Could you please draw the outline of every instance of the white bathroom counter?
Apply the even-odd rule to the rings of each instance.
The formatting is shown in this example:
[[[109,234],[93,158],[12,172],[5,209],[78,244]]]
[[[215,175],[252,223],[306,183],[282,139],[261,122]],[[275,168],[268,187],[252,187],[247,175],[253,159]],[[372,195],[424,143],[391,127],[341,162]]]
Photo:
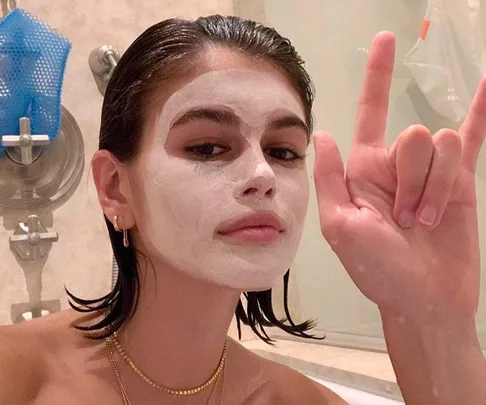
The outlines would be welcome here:
[[[397,400],[402,400],[390,359],[388,354],[308,343],[303,343],[294,341],[278,340],[273,347],[266,344],[260,340],[241,341],[242,345],[265,358],[287,365],[309,376],[321,378],[354,388]]]

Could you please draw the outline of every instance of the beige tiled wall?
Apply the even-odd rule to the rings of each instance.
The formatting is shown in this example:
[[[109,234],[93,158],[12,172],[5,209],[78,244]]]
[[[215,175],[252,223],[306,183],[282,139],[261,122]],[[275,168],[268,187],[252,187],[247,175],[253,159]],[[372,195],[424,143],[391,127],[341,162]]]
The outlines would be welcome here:
[[[154,23],[173,16],[190,18],[217,13],[224,14],[234,14],[233,0],[82,0],[22,0],[20,6],[59,31],[72,41],[73,46],[68,62],[63,91],[63,104],[72,114],[81,128],[85,144],[86,163],[82,179],[77,189],[70,199],[59,207],[23,212],[16,212],[0,208],[0,325],[12,323],[11,308],[13,304],[20,304],[35,300],[51,301],[59,300],[62,308],[68,307],[63,288],[66,284],[75,294],[88,298],[99,297],[109,290],[111,278],[111,254],[107,235],[91,179],[89,162],[97,148],[102,98],[97,89],[88,64],[88,55],[92,49],[103,44],[110,44],[123,52],[140,33]],[[13,227],[32,213],[38,214],[48,228],[59,233],[59,241],[55,243],[45,263],[31,265],[18,261],[10,250],[8,240],[13,231]],[[41,279],[42,289],[40,296],[34,287]]]
[[[236,0],[235,3],[235,10],[238,16],[248,19],[263,23],[267,22],[266,21],[265,8],[264,1],[260,0]]]

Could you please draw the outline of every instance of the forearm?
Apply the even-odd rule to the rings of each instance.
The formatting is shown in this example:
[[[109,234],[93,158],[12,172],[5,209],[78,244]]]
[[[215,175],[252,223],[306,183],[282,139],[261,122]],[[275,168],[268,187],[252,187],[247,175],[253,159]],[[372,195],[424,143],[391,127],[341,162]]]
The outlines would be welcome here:
[[[460,322],[453,322],[448,319],[441,321],[425,322],[419,325],[393,314],[381,311],[384,331],[388,350],[397,378],[406,405],[455,405],[459,404],[476,405],[486,405],[486,361],[481,350],[476,331],[474,320]]]

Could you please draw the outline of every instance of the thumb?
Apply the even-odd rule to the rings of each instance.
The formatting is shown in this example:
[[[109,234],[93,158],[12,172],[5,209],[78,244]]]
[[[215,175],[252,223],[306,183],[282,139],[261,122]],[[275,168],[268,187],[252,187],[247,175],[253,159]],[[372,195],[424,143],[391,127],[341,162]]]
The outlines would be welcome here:
[[[349,205],[351,200],[346,186],[344,166],[340,152],[337,145],[331,135],[325,132],[316,132],[313,136],[313,140],[315,153],[314,174],[314,180],[316,189],[321,229],[323,235],[327,238],[326,232],[329,236],[333,228],[342,216],[342,208]]]

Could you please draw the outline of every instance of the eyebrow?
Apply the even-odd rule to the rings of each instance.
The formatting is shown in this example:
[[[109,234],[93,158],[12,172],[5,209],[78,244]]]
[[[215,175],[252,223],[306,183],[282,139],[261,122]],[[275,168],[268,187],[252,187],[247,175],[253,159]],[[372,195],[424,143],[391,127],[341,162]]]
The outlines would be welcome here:
[[[212,108],[195,108],[187,111],[178,119],[172,124],[172,128],[178,126],[185,124],[189,122],[200,120],[209,120],[219,124],[223,124],[228,126],[237,127],[241,126],[241,120],[234,112],[230,111],[220,110]]]
[[[197,107],[187,111],[172,124],[171,128],[195,121],[200,120],[209,120],[216,123],[239,128],[242,123],[241,119],[234,113],[236,112],[207,107]],[[310,131],[308,125],[301,119],[295,115],[291,114],[270,121],[268,128],[275,131],[290,128],[296,128],[300,129],[306,133],[309,141],[310,139]]]
[[[272,130],[280,130],[294,127],[302,130],[309,136],[310,131],[308,125],[302,120],[298,117],[294,115],[288,115],[281,118],[276,119],[271,121],[269,127]]]

